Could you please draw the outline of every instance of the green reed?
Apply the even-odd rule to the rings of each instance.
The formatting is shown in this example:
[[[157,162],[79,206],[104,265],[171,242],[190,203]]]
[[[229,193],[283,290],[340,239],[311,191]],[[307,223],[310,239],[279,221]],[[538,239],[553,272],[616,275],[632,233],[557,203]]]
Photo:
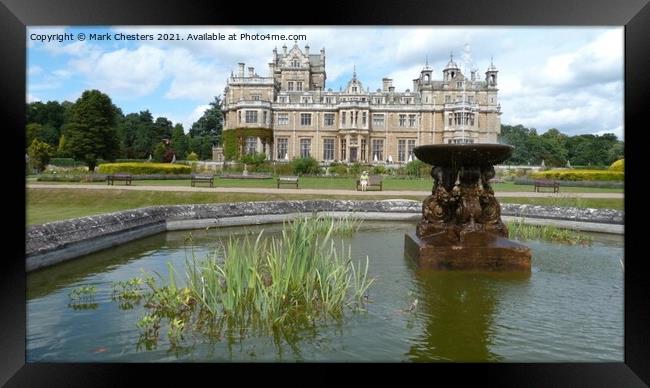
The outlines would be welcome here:
[[[169,277],[166,285],[161,275],[160,286],[150,277],[146,282],[152,291],[145,304],[149,311],[146,319],[140,326],[143,335],[148,341],[159,332],[151,329],[159,324],[155,317],[169,319],[169,343],[175,347],[182,337],[183,331],[190,328],[220,336],[222,330],[256,331],[262,333],[273,333],[291,326],[311,324],[320,319],[341,318],[346,309],[360,312],[367,302],[367,292],[374,279],[368,277],[369,258],[355,265],[352,260],[350,247],[337,247],[332,237],[339,235],[350,235],[359,228],[360,221],[352,218],[337,219],[313,216],[285,222],[280,237],[264,238],[262,232],[255,236],[247,235],[242,238],[230,238],[222,247],[204,260],[197,260],[193,251],[185,262],[186,287],[176,286],[174,269],[168,264]]]
[[[534,225],[526,224],[524,218],[519,220],[506,223],[511,238],[516,238],[522,240],[540,240],[564,243],[569,244],[575,244],[590,245],[594,239],[587,234],[568,229],[560,228],[550,225]]]

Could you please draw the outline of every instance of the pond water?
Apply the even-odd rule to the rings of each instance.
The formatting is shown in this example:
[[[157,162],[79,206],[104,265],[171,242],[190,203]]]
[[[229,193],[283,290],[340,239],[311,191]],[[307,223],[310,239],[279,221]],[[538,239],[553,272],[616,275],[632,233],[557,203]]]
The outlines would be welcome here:
[[[468,272],[436,272],[418,269],[403,253],[404,234],[415,229],[414,223],[393,222],[389,223],[364,222],[360,231],[348,239],[354,259],[370,257],[370,276],[377,278],[370,289],[367,312],[347,313],[343,319],[321,323],[314,328],[288,330],[278,337],[229,333],[217,340],[187,335],[181,346],[172,348],[162,327],[160,340],[156,349],[148,350],[135,346],[140,335],[136,323],[146,313],[141,304],[125,311],[111,298],[112,282],[157,272],[166,277],[168,260],[184,275],[184,264],[189,248],[185,238],[189,232],[171,232],[151,237],[28,274],[27,281],[27,362],[126,362],[327,361],[596,362],[622,362],[624,351],[623,267],[623,240],[621,236],[595,235],[592,246],[573,246],[534,241],[524,242],[533,249],[532,272],[526,275]],[[243,228],[192,231],[193,248],[198,258],[214,251],[219,241],[230,234],[245,233]],[[95,285],[97,292],[85,306],[71,306],[69,293],[78,286]],[[277,233],[282,226],[265,226],[267,234]],[[260,231],[259,227],[248,227],[248,231]]]

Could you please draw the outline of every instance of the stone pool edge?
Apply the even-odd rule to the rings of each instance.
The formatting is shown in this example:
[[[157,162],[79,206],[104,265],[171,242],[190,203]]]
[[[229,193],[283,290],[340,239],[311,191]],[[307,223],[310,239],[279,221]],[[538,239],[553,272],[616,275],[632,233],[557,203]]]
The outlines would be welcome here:
[[[387,200],[376,201],[350,200],[307,200],[209,204],[155,206],[66,220],[31,226],[26,229],[26,272],[31,271],[101,250],[106,249],[165,231],[276,223],[307,214],[328,215],[338,217],[352,215],[364,220],[401,221],[416,221],[420,219],[422,202],[413,200]],[[594,232],[623,234],[624,211],[608,209],[589,209],[509,204],[501,204],[503,220],[522,219],[527,223],[540,225],[551,224],[559,227]]]

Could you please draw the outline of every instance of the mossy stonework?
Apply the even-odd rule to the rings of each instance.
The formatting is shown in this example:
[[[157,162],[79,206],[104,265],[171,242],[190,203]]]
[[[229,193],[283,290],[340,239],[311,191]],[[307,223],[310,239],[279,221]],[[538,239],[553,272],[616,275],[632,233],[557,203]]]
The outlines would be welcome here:
[[[177,230],[271,223],[280,223],[295,216],[316,213],[320,214],[343,215],[354,213],[358,218],[368,220],[409,220],[415,222],[421,218],[422,202],[411,200],[355,201],[347,200],[297,200],[214,204],[156,206],[72,219],[31,226],[26,229],[26,270],[30,271],[122,244],[134,240],[170,230]],[[586,222],[594,225],[623,224],[623,211],[604,209],[590,209],[504,204],[500,214],[531,219],[559,219],[576,222]]]

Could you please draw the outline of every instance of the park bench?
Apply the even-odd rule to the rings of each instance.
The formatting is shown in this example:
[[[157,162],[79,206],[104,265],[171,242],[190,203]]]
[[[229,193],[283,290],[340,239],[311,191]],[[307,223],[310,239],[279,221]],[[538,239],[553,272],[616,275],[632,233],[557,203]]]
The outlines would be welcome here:
[[[534,192],[539,192],[541,187],[552,187],[554,193],[558,193],[559,191],[559,187],[560,185],[558,181],[554,180],[535,180],[534,183]]]
[[[297,176],[279,176],[277,180],[277,188],[280,188],[280,184],[295,184],[296,188],[298,188],[298,181],[299,177]]]
[[[118,173],[114,174],[108,174],[106,178],[107,182],[107,185],[114,185],[115,180],[116,181],[125,181],[126,186],[127,185],[131,185],[133,176],[131,174],[121,173]]]
[[[208,182],[210,187],[213,187],[213,183],[214,177],[213,175],[193,174],[192,173],[191,180],[191,187],[195,187],[196,184],[202,182]]]
[[[383,187],[383,177],[380,175],[370,175],[368,181],[368,185],[367,183],[366,189],[371,188],[371,187],[378,188],[379,191],[382,191]],[[356,183],[357,183],[357,190],[361,190],[361,186],[360,179],[358,179]]]

